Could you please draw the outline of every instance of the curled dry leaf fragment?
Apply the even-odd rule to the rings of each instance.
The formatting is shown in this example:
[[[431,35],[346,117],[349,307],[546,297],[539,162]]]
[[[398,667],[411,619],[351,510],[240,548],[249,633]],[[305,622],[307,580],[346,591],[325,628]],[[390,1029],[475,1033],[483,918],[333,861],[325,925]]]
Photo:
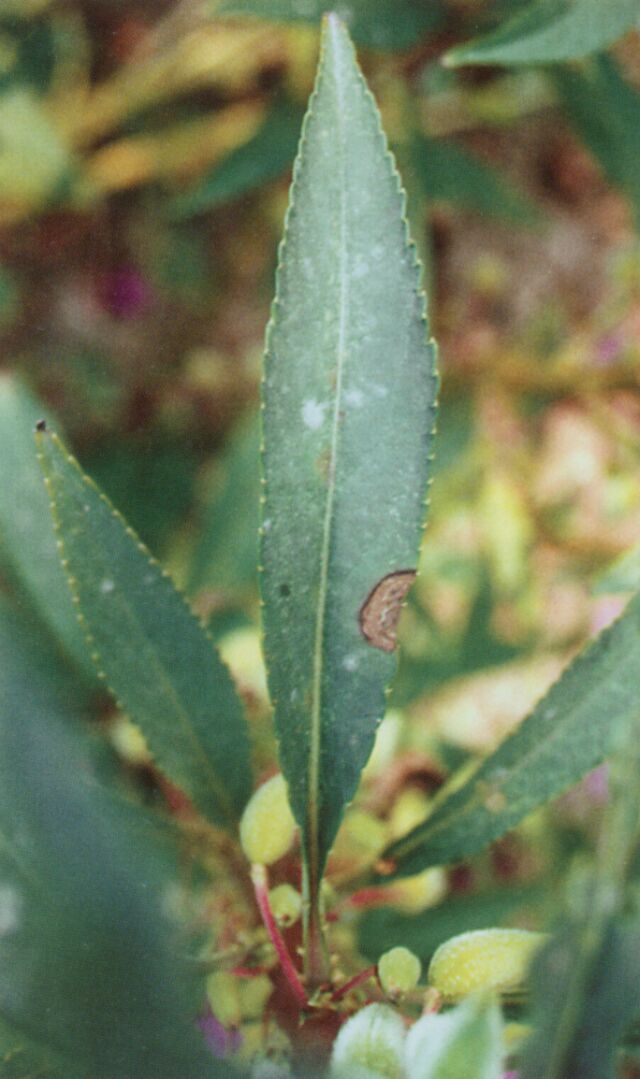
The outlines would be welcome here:
[[[373,646],[387,652],[393,652],[397,643],[397,627],[404,600],[416,576],[416,570],[402,570],[389,573],[372,589],[360,610],[359,621],[362,634]]]

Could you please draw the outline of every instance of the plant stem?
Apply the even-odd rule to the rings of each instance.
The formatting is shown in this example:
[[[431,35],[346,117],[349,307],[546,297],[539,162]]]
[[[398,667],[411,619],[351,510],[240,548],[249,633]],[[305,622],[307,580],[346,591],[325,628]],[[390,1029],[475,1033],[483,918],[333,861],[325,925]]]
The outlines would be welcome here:
[[[320,880],[313,879],[306,859],[303,870],[303,914],[305,973],[305,979],[308,986],[314,990],[325,985],[330,981],[329,970],[329,962],[324,937],[320,907]]]
[[[270,906],[267,871],[265,865],[253,864],[251,870],[251,877],[254,887],[256,899],[264,925],[277,954],[284,975],[301,1009],[307,1007],[308,1003],[307,995],[299,974],[294,965],[276,922]]]
[[[340,1000],[350,992],[360,986],[371,978],[376,976],[377,967],[375,964],[361,971],[335,990],[330,998],[332,1002],[336,1002]]]

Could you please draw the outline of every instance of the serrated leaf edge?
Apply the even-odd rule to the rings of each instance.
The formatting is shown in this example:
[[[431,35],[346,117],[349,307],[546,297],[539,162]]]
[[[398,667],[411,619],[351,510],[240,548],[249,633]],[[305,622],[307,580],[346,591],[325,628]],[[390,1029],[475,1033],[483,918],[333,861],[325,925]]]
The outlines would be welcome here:
[[[53,432],[41,432],[36,432],[37,454],[50,504],[61,562],[71,594],[77,618],[86,639],[97,674],[122,712],[129,714],[109,680],[103,668],[103,662],[97,644],[81,609],[81,602],[76,579],[70,571],[57,504],[45,457],[40,447],[42,439],[49,437],[67,461],[80,475],[83,483],[91,489],[105,505],[111,514],[122,526],[125,532],[148,562],[181,600],[189,615],[207,639],[221,666],[226,672],[232,686],[236,686],[230,671],[221,657],[211,635],[202,619],[195,614],[186,596],[173,580],[170,574],[154,556],[91,477],[85,474],[75,457],[67,451],[60,438]],[[192,730],[193,742],[213,779],[212,788],[233,831],[237,831],[238,817],[213,768],[205,751],[201,748],[197,732]],[[171,783],[176,782],[158,762],[154,747],[155,736],[141,726],[155,768]],[[192,727],[188,714],[178,701],[188,729]],[[238,695],[238,703],[242,716],[245,712]],[[194,801],[197,810],[206,815]],[[134,722],[138,722],[135,716],[130,716]],[[208,821],[215,826],[216,822]]]

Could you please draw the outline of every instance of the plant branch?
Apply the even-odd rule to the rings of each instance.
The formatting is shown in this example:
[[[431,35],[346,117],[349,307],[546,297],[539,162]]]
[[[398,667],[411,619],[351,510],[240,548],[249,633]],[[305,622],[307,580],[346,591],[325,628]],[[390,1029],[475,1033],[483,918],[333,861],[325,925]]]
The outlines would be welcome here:
[[[276,952],[284,975],[296,999],[301,1008],[306,1008],[308,1004],[307,994],[292,960],[274,917],[270,906],[267,871],[265,865],[253,864],[251,870],[251,877],[259,910],[267,932]]]

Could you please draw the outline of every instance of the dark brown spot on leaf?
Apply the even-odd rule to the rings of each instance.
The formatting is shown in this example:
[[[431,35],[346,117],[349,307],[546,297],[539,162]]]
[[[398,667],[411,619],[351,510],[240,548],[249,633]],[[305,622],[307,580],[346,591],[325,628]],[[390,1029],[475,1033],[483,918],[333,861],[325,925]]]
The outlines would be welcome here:
[[[36,423],[36,430],[39,432],[44,432],[46,429],[46,421],[43,419],[39,419]]]
[[[373,646],[390,653],[395,649],[397,641],[397,627],[403,603],[416,575],[415,570],[400,570],[386,575],[372,590],[360,609],[359,622],[362,634]]]

